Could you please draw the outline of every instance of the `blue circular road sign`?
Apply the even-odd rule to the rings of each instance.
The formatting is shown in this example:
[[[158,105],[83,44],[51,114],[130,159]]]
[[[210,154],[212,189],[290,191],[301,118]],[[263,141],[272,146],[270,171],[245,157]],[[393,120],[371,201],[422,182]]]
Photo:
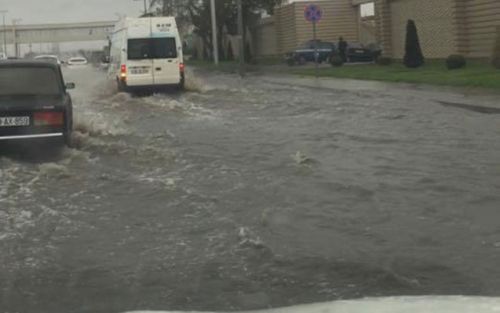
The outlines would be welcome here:
[[[304,16],[305,14],[305,19],[310,22],[316,23],[320,21],[322,17],[322,12],[321,8],[318,5],[312,4],[305,6]]]

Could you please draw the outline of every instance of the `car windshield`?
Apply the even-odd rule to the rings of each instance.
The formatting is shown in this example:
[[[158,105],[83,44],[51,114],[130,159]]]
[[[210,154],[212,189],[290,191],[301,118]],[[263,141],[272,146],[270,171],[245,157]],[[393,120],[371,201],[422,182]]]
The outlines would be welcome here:
[[[56,71],[50,68],[36,67],[0,67],[0,96],[34,95],[56,95],[60,94],[60,85]]]
[[[0,0],[0,313],[165,313],[169,312],[252,313],[500,313],[500,0]],[[58,56],[57,64],[33,59]]]
[[[177,58],[177,51],[176,42],[175,38],[149,38],[147,39],[132,39],[128,40],[128,60],[152,59]]]

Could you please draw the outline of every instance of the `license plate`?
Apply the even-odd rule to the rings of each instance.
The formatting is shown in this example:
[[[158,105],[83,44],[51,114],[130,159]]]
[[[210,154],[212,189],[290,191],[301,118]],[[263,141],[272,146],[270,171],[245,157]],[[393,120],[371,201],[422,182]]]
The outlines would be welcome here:
[[[30,117],[0,117],[0,127],[8,127],[25,126],[29,126],[30,124]]]
[[[364,53],[364,50],[355,50],[355,53]]]
[[[149,70],[147,69],[131,69],[131,74],[145,74],[149,73]]]

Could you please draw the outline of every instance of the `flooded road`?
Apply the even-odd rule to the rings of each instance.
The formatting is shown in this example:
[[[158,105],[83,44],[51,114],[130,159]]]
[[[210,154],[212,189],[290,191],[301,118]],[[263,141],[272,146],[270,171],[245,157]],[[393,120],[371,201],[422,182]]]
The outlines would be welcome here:
[[[75,116],[75,148],[53,152],[45,145],[33,147],[1,143],[0,152],[0,312],[116,312],[140,309],[185,310],[243,310],[371,296],[415,295],[500,295],[500,116],[491,111],[466,109],[473,103],[499,100],[469,97],[464,105],[462,95],[437,91],[383,88],[376,84],[363,88],[357,85],[331,87],[311,80],[268,76],[249,76],[243,80],[231,75],[199,73],[190,75],[187,93],[135,97],[116,93],[102,72],[82,69],[65,71],[67,81],[75,81],[78,89],[73,92]]]

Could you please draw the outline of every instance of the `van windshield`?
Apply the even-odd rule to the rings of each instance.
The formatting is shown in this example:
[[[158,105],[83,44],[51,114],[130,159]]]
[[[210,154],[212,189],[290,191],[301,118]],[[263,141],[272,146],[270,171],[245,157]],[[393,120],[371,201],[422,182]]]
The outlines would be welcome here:
[[[53,69],[41,67],[0,67],[0,96],[38,95],[60,95],[60,86],[58,77],[56,73]]]
[[[177,53],[176,42],[175,38],[147,38],[143,39],[132,39],[128,40],[128,60],[154,59],[177,58]]]

